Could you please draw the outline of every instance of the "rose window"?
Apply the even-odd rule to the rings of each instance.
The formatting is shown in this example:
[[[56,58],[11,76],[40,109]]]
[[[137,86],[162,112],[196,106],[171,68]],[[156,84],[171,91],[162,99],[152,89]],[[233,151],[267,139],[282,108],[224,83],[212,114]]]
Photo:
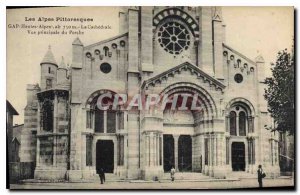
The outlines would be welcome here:
[[[158,35],[158,40],[160,44],[161,47],[166,51],[172,54],[180,54],[183,50],[187,50],[190,44],[190,35],[187,29],[182,25],[178,23],[174,22],[170,22],[163,25],[159,28]]]

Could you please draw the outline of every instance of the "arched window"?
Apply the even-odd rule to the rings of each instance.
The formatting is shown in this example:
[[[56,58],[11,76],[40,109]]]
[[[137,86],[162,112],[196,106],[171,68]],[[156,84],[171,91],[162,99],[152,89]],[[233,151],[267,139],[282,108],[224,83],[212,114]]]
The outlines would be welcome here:
[[[246,106],[248,105],[244,105],[241,103],[234,103],[231,107],[229,111],[228,122],[227,124],[229,124],[230,135],[237,136],[246,136],[248,132],[249,133],[252,133],[253,131],[253,117],[249,117],[247,116],[251,116],[251,111],[249,107]]]
[[[99,96],[98,94],[108,93],[110,93],[105,90],[101,91],[99,91],[91,95],[93,99],[89,98],[88,106],[86,112],[86,128],[92,130],[96,133],[116,133],[117,130],[123,130],[124,128],[124,114],[120,107],[115,108],[113,105],[114,97],[115,97],[112,93],[112,97],[106,97],[101,100],[102,102],[99,101]],[[102,103],[102,105],[103,109],[102,109],[99,104]]]
[[[108,56],[109,48],[105,46],[103,49],[104,51],[105,56]]]
[[[96,133],[115,133],[117,128],[116,124],[117,120],[117,112],[114,110],[100,110],[97,108],[96,107],[94,117],[95,115],[94,122],[94,128]]]
[[[241,60],[239,59],[237,59],[237,67],[238,69],[241,65]]]
[[[229,121],[230,119],[230,135],[237,135],[236,132],[236,113],[235,111],[231,111],[230,114],[229,119],[230,117]]]
[[[92,111],[87,111],[87,117],[90,119],[87,119],[87,126],[85,127],[93,129],[94,128],[94,131],[97,133],[116,133],[117,126],[121,126],[121,125],[117,124],[117,120],[121,120],[117,116],[117,112],[118,111],[109,109],[107,110],[100,110],[96,105],[93,114],[88,114]],[[90,121],[94,121],[94,127],[91,126],[89,125]],[[123,127],[124,129],[124,124],[122,124],[122,129]],[[124,121],[123,119],[122,122]]]
[[[246,136],[246,116],[245,112],[241,111],[240,113],[239,111],[239,135],[242,136]]]
[[[52,133],[53,129],[53,105],[51,101],[45,101],[43,105],[42,104],[41,115],[41,121],[42,129],[45,131],[49,131],[47,132],[51,131]]]
[[[46,89],[48,89],[52,88],[52,79],[46,79]]]
[[[107,110],[107,133],[115,133],[116,131],[116,111],[112,110]]]
[[[97,105],[95,111],[94,117],[95,116],[95,123],[94,125],[96,134],[97,133],[104,133],[104,111],[97,108]]]

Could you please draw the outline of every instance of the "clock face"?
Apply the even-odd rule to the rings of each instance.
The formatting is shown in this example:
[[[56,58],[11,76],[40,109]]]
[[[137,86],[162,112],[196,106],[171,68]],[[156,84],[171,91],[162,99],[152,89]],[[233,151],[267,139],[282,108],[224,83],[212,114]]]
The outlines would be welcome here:
[[[174,55],[178,55],[179,54],[183,51],[188,49],[190,44],[190,35],[188,30],[182,25],[176,22],[172,21],[173,22],[166,23],[162,25],[159,29],[158,34],[158,41],[161,47],[167,52]]]

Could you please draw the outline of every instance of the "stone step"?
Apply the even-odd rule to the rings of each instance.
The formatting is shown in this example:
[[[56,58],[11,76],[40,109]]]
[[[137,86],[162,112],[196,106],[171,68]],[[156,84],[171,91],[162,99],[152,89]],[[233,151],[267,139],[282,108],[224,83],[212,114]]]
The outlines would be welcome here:
[[[118,178],[120,177],[112,173],[105,173],[105,180],[108,181],[117,181],[122,179]],[[90,178],[95,181],[95,180],[98,181],[99,180],[100,182],[100,178],[98,174],[96,174],[96,176],[95,174],[93,178]]]
[[[280,176],[277,178],[282,179],[292,179],[294,177],[290,176]]]
[[[226,178],[230,178],[241,179],[246,178],[248,179],[253,178],[257,178],[257,174],[248,173],[243,171],[239,171],[237,172],[232,172],[227,174]]]
[[[178,180],[201,180],[210,179],[210,177],[202,174],[202,173],[185,172],[179,172],[175,173],[175,179]],[[164,173],[163,178],[162,176],[162,180],[170,180],[171,176],[170,177],[170,173]]]

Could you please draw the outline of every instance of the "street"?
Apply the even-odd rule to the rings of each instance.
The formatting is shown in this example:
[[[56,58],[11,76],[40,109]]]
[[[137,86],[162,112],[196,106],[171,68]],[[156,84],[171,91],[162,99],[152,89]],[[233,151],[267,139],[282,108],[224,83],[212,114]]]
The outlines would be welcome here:
[[[10,185],[11,189],[65,189],[118,189],[118,190],[125,189],[235,189],[254,188],[258,187],[257,179],[242,179],[237,181],[216,180],[212,181],[194,181],[178,180],[172,183],[169,181],[158,182],[136,181],[112,182],[114,181],[107,182],[102,185],[100,183],[70,183],[66,182],[62,183],[35,183],[13,184]],[[263,179],[263,187],[286,187],[294,185],[294,180],[285,178],[275,179]]]

